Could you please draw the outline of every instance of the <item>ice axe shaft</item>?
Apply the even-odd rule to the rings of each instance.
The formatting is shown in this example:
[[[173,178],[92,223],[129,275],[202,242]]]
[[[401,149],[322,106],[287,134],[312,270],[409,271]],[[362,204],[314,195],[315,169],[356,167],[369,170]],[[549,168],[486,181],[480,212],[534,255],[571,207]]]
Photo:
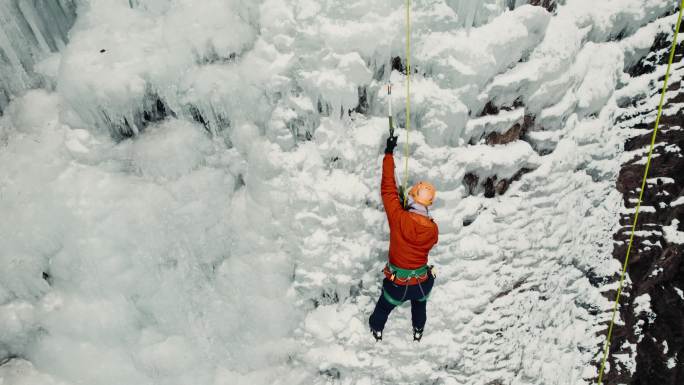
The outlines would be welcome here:
[[[388,83],[387,87],[388,93],[388,112],[389,130],[390,136],[394,136],[394,129],[392,113],[392,100],[391,93],[392,87],[391,83]]]

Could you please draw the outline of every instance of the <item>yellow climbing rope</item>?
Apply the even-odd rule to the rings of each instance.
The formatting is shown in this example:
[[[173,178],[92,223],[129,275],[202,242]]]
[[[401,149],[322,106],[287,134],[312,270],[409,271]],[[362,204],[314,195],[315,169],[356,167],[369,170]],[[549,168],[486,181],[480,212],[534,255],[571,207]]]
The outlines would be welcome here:
[[[602,384],[603,377],[605,366],[607,359],[619,300],[622,292],[624,280],[628,264],[630,253],[632,247],[637,221],[645,187],[657,133],[669,77],[670,69],[672,64],[677,42],[678,31],[682,20],[682,10],[684,7],[684,0],[682,0],[680,7],[675,29],[673,43],[670,52],[658,109],[644,173],[632,227],[625,259],[621,273],[618,289],[612,312],[612,317],[608,332],[598,379],[598,385]]]
[[[410,0],[406,0],[406,72],[407,76],[406,81],[406,131],[405,154],[405,162],[404,179],[402,193],[404,194],[403,201],[406,202],[407,187],[408,181],[409,144],[410,118],[410,84],[411,72],[410,49],[410,16],[411,2]]]

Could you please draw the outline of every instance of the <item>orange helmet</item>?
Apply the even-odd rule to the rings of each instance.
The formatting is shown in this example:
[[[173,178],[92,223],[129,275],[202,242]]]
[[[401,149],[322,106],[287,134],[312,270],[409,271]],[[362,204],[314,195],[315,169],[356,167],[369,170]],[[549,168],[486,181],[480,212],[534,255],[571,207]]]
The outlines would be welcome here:
[[[435,187],[430,183],[425,181],[421,181],[416,184],[409,189],[409,194],[414,201],[425,206],[432,206],[436,193]]]

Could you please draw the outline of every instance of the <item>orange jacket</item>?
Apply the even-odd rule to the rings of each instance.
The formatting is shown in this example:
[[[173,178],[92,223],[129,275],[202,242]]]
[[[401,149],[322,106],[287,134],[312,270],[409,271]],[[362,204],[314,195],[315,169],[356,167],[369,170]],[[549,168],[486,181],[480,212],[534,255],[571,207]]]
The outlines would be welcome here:
[[[394,175],[394,157],[390,154],[385,154],[383,161],[383,166],[381,186],[381,193],[383,202],[388,219],[390,230],[389,260],[391,264],[404,269],[416,269],[427,264],[429,251],[438,242],[438,226],[432,219],[416,213],[406,211],[401,205]]]

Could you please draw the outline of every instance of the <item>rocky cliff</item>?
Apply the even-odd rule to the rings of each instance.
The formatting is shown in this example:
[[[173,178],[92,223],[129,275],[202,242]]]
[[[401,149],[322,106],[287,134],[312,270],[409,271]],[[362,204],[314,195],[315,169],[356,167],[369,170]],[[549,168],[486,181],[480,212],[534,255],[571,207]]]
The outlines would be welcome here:
[[[628,266],[628,277],[620,308],[620,321],[616,326],[611,347],[610,367],[618,369],[608,371],[605,377],[605,384],[646,384],[671,385],[684,383],[684,302],[684,266],[682,262],[684,246],[684,155],[684,91],[681,86],[684,65],[682,61],[684,43],[680,42],[677,47],[649,171]],[[620,226],[614,237],[613,257],[623,263],[625,258],[656,116],[656,111],[674,33],[658,33],[649,54],[628,70],[634,80],[648,82],[651,92],[622,100],[616,123],[629,134],[624,146],[626,156],[615,187],[623,194],[624,208],[620,217]],[[626,363],[627,356],[635,358],[636,366]],[[610,291],[607,295],[614,299],[615,291]]]

